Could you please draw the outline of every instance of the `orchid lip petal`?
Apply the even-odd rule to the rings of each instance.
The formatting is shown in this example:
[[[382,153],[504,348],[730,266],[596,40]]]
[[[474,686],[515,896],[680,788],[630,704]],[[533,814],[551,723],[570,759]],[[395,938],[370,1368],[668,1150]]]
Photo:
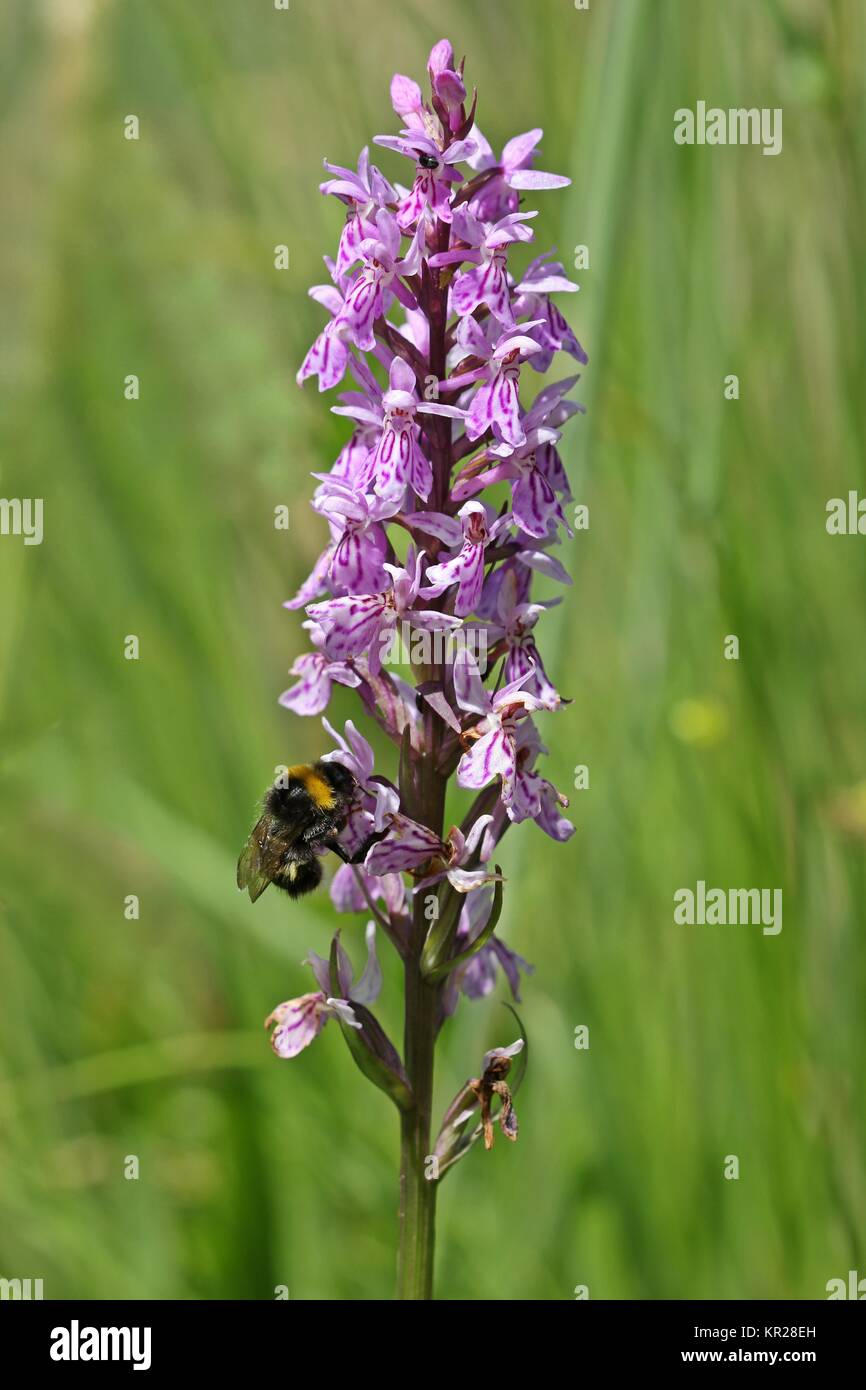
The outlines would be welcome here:
[[[328,1014],[325,996],[323,992],[314,992],[286,1002],[277,1007],[265,1022],[265,1028],[275,1025],[270,1044],[278,1057],[285,1059],[294,1058],[314,1041],[327,1021]]]

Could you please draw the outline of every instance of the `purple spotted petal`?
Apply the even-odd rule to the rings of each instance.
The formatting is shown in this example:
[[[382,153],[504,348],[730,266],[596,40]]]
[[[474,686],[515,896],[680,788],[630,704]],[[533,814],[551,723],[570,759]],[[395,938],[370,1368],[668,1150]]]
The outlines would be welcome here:
[[[462,317],[471,315],[480,306],[485,305],[504,326],[513,326],[514,320],[504,263],[499,257],[494,257],[491,261],[456,276],[452,288],[452,302],[457,313]]]
[[[406,871],[423,864],[433,857],[445,853],[445,848],[441,840],[434,832],[403,815],[396,815],[392,823],[392,828],[384,839],[372,847],[365,860],[365,869],[376,875]]]
[[[275,1053],[281,1058],[288,1059],[295,1057],[315,1040],[327,1021],[328,1011],[325,994],[320,991],[302,996],[279,1005],[265,1022],[265,1027],[275,1026],[271,1038],[271,1044]]]
[[[506,805],[511,799],[511,790],[515,768],[515,755],[513,741],[501,728],[496,728],[482,736],[460,760],[457,771],[458,785],[472,789],[478,789],[486,785],[497,775],[501,775],[503,780],[502,800]]]
[[[507,443],[515,447],[524,442],[525,435],[520,419],[517,379],[509,372],[501,372],[490,385],[490,400],[487,409],[494,431]]]
[[[356,687],[361,683],[358,674],[345,664],[328,660],[321,652],[304,653],[292,666],[292,673],[301,677],[299,681],[280,695],[279,704],[302,716],[312,716],[320,714],[328,706],[333,680],[350,687]]]
[[[564,520],[561,508],[551,485],[539,469],[533,465],[528,468],[522,468],[520,476],[514,481],[512,489],[512,507],[515,518],[527,535],[537,538],[545,537],[553,524]]]
[[[511,647],[505,664],[504,679],[508,682],[518,681],[531,671],[530,679],[525,683],[526,690],[540,699],[546,707],[557,707],[561,702],[561,697],[547,674],[538,648],[532,637],[523,639],[521,645]]]
[[[335,268],[338,275],[345,275],[360,257],[360,247],[364,240],[370,237],[370,228],[359,215],[348,219],[345,224],[340,238]]]
[[[561,802],[556,790],[550,782],[543,780],[540,796],[540,807],[536,822],[545,833],[558,842],[566,842],[575,832],[576,826],[561,814],[560,807]]]
[[[373,324],[383,311],[382,293],[380,279],[365,272],[360,275],[351,288],[342,308],[333,321],[333,331],[342,328],[356,345],[363,351],[371,351],[375,345]]]
[[[311,605],[307,609],[308,614],[319,624],[325,636],[325,651],[333,660],[341,661],[365,651],[378,650],[378,636],[385,612],[386,600],[384,594],[366,595],[362,594],[335,599]]]
[[[320,554],[311,573],[301,586],[294,597],[283,605],[288,609],[293,610],[303,607],[321,595],[328,588],[328,577],[333,557],[333,548],[329,547]]]
[[[455,613],[462,618],[474,611],[480,598],[484,576],[484,546],[466,540],[458,554],[443,564],[428,567],[426,578],[432,582],[433,591],[442,592],[453,584],[459,585],[455,604]]]
[[[329,575],[332,584],[339,590],[357,594],[378,593],[386,587],[383,561],[388,552],[386,535],[379,524],[365,526],[348,525],[335,548],[331,560]]]
[[[332,325],[329,326],[319,335],[308,352],[295,378],[300,386],[310,376],[319,376],[319,392],[332,389],[343,379],[349,357],[349,351],[345,343],[339,335],[333,331]]]
[[[503,440],[515,447],[524,441],[525,435],[520,423],[517,386],[510,374],[497,373],[492,380],[480,386],[473,399],[467,415],[466,432],[470,439],[480,438],[488,429],[495,428]]]

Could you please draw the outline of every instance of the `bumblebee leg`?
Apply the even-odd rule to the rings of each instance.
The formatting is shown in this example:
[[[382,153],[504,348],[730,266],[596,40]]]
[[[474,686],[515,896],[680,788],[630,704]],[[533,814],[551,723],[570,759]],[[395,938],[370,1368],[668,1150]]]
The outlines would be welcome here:
[[[390,826],[381,831],[375,832],[367,838],[349,862],[353,864],[358,864],[362,863],[370,849],[376,844],[380,842],[387,834]]]
[[[350,856],[343,846],[339,844],[336,840],[324,841],[324,845],[335,853],[345,864],[358,865],[362,863],[372,846],[382,840],[387,833],[387,828],[370,836],[364,841],[354,855]]]
[[[335,821],[334,815],[316,816],[307,824],[302,831],[299,838],[304,844],[320,843],[330,846],[334,836],[340,832],[344,823],[340,821]]]

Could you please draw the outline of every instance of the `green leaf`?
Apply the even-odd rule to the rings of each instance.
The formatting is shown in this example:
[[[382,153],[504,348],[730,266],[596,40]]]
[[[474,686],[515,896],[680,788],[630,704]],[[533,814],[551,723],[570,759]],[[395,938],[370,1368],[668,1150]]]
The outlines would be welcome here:
[[[438,894],[439,915],[432,925],[423,947],[420,964],[421,974],[429,980],[431,971],[439,966],[447,955],[456,930],[465,895],[457,893],[446,879],[440,887]]]
[[[525,1077],[528,1065],[529,1049],[529,1043],[526,1031],[516,1010],[509,1002],[503,1000],[503,1006],[511,1012],[515,1019],[518,1026],[518,1036],[524,1040],[524,1046],[513,1065],[509,1075],[509,1087],[513,1097],[517,1092]]]
[[[366,1077],[391,1098],[400,1110],[405,1110],[411,1107],[413,1100],[411,1088],[399,1055],[375,1017],[365,1006],[352,1002],[351,1007],[362,1027],[358,1029],[353,1028],[339,1019],[341,1030],[356,1064]]]
[[[402,1110],[410,1108],[413,1102],[412,1091],[399,1054],[371,1011],[350,998],[349,1002],[361,1028],[353,1028],[338,1015],[338,1021],[349,1050],[359,1069]],[[330,955],[330,974],[332,997],[341,998],[337,962],[339,932],[333,938]]]

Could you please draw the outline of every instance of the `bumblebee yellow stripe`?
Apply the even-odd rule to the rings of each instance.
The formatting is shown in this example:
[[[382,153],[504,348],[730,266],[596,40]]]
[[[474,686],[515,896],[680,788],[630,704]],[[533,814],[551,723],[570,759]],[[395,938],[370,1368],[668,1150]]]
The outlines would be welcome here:
[[[333,789],[325,779],[319,775],[310,764],[290,766],[287,770],[288,775],[300,781],[318,809],[323,810],[330,809],[335,803],[335,797]]]

